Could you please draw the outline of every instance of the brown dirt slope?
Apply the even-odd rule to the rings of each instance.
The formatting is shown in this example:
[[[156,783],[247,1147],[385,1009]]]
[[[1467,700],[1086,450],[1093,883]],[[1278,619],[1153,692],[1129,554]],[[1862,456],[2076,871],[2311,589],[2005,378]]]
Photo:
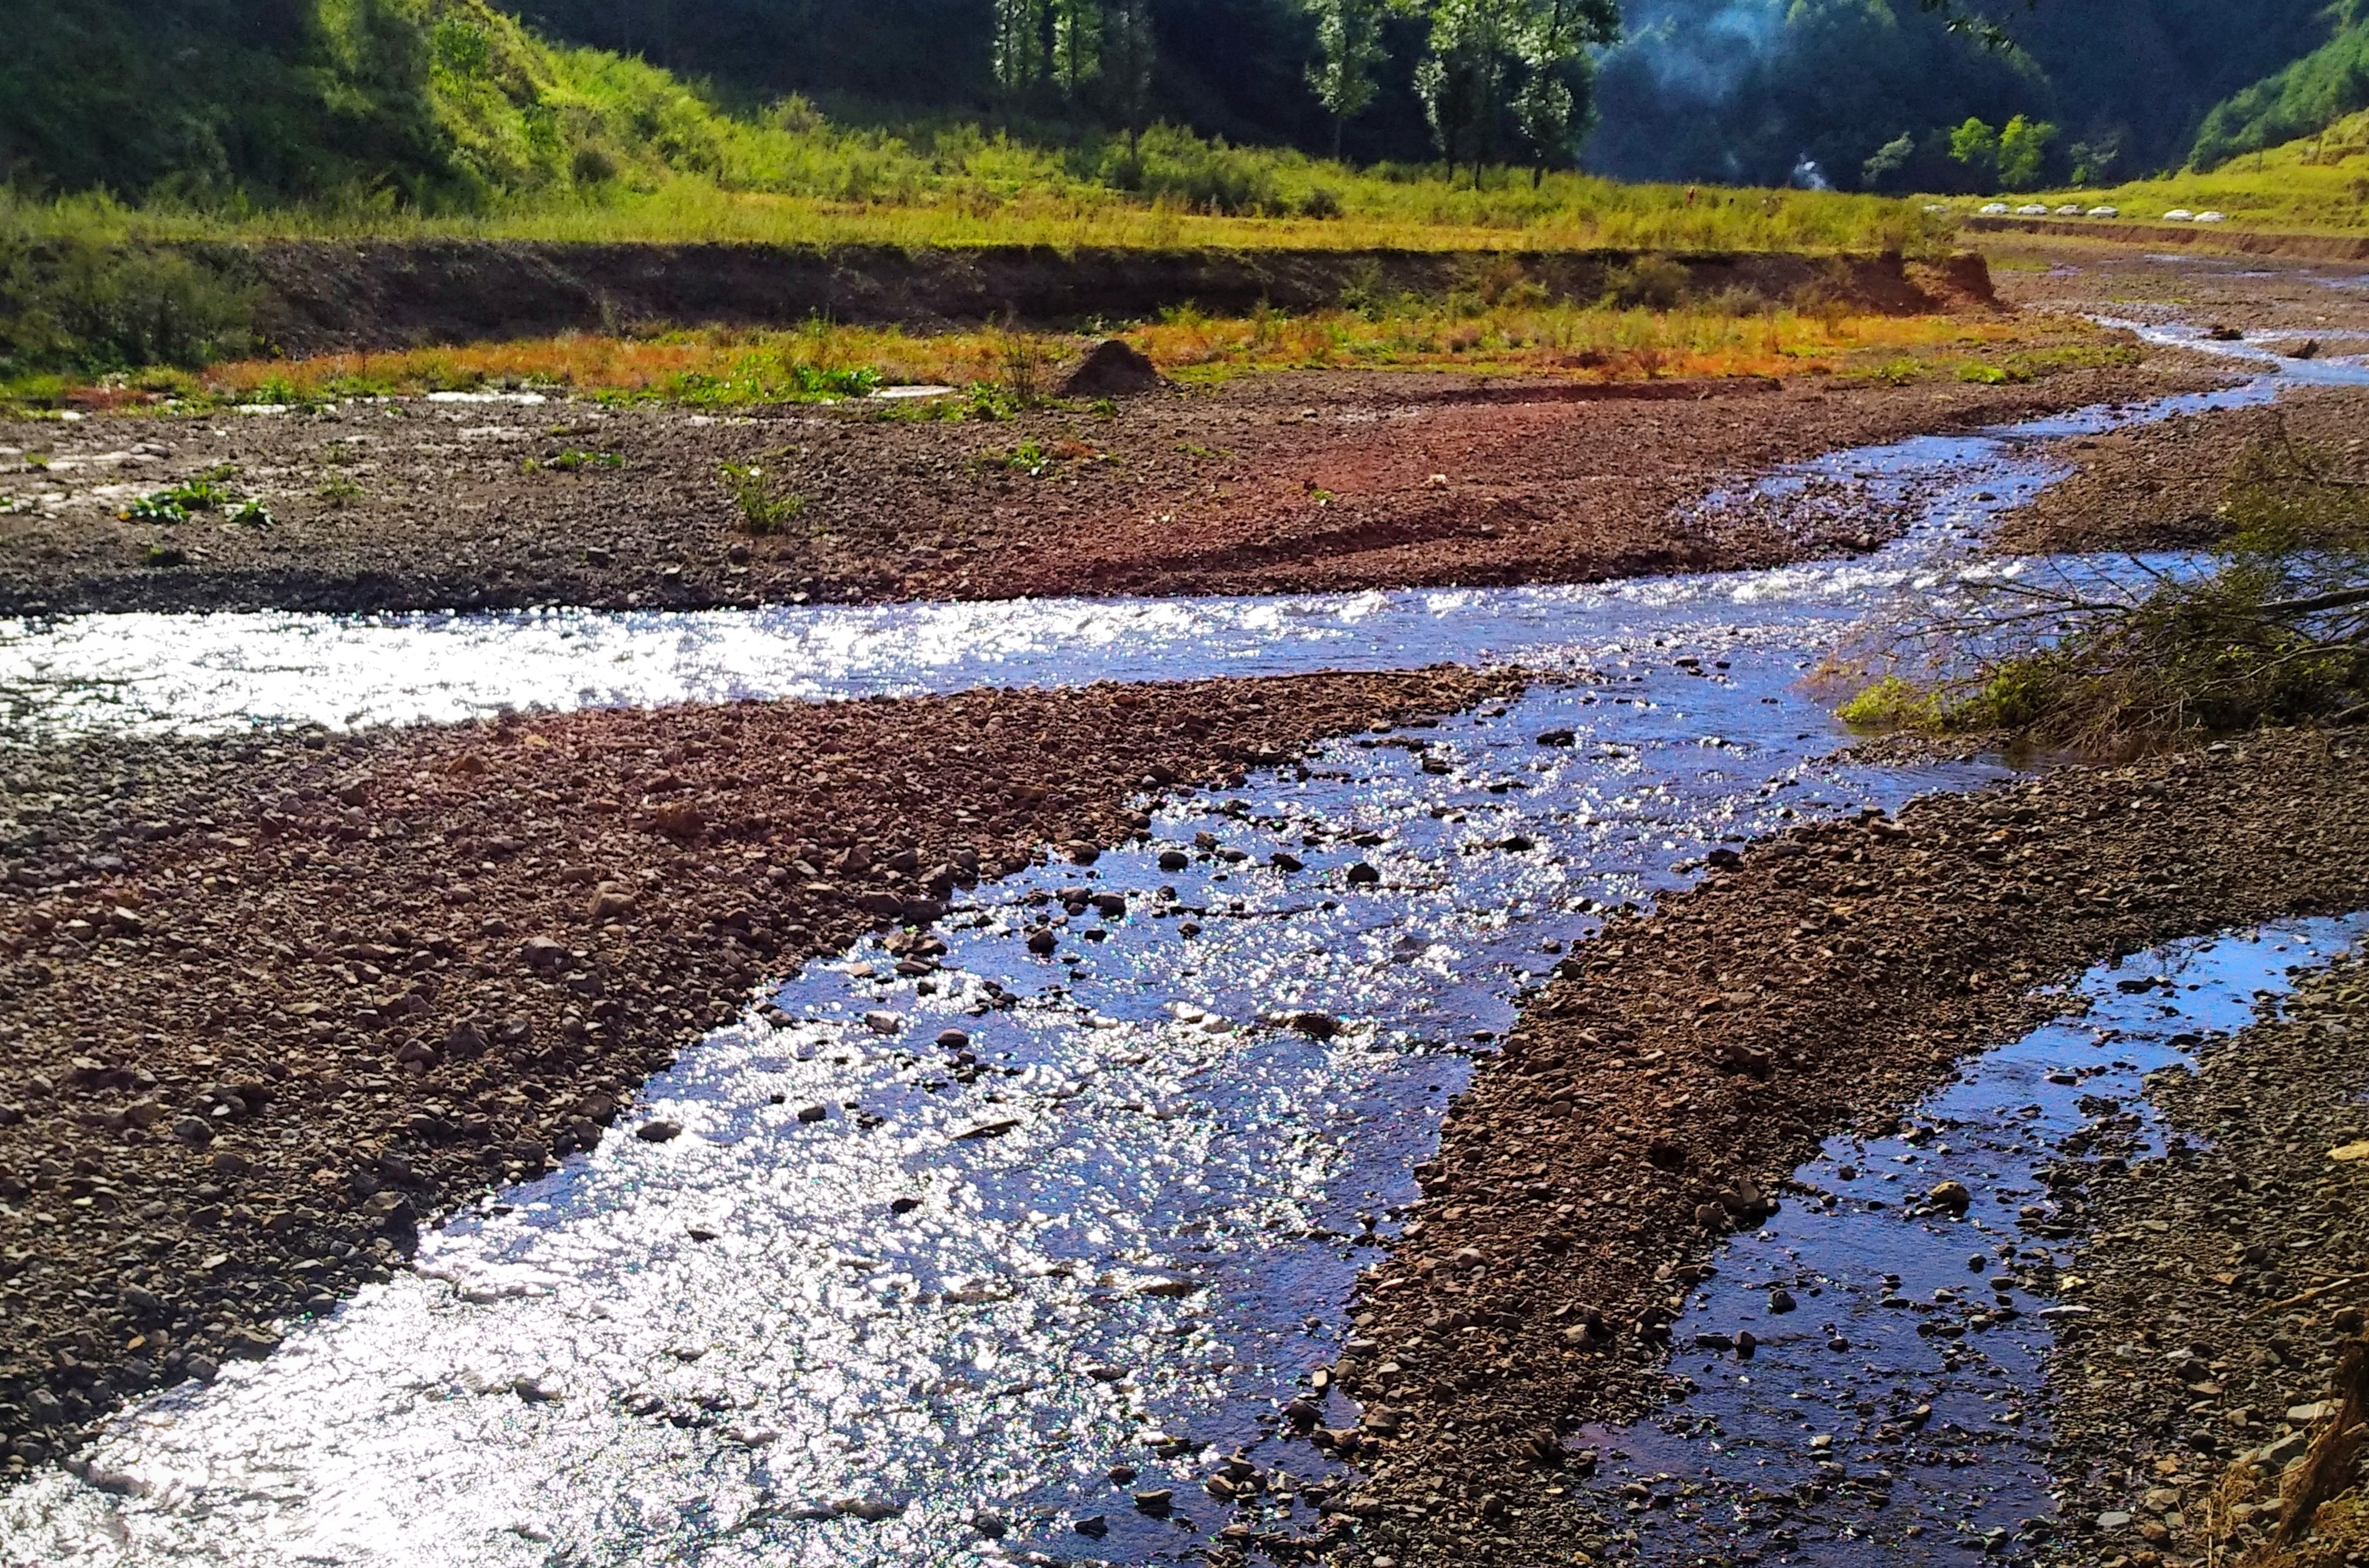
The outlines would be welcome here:
[[[757,983],[896,915],[926,920],[967,885],[1023,865],[1045,842],[1109,844],[1145,825],[1126,802],[1150,780],[1221,776],[1379,720],[1453,710],[1507,687],[1514,676],[1441,672],[1015,692],[822,706],[779,704],[577,715],[276,743],[93,744],[10,758],[0,812],[0,1447],[17,1471],[77,1438],[125,1395],[269,1348],[269,1323],[384,1273],[419,1223],[452,1202],[595,1141],[645,1078],[704,1029],[738,1013]]]
[[[1768,1194],[1833,1131],[1887,1122],[1937,1084],[1954,1059],[2020,1033],[2046,1006],[2026,993],[2118,950],[2280,914],[2369,907],[2369,743],[2355,733],[2287,733],[2109,771],[2066,769],[2039,781],[1916,802],[1896,820],[1814,827],[1760,846],[1649,917],[1616,920],[1522,1017],[1503,1057],[1451,1110],[1415,1222],[1368,1284],[1358,1333],[1372,1346],[1338,1369],[1372,1423],[1396,1421],[1360,1500],[1372,1517],[1344,1561],[1562,1562],[1603,1528],[1580,1502],[1547,1496],[1531,1459],[1577,1423],[1638,1414],[1658,1396],[1667,1307],[1654,1270],[1708,1254],[1745,1178]]]
[[[203,259],[259,284],[258,333],[285,354],[457,342],[673,323],[795,325],[818,316],[837,322],[933,326],[1001,319],[1045,324],[1144,319],[1174,305],[1237,314],[1263,303],[1293,312],[1336,306],[1345,293],[1447,295],[1482,272],[1515,267],[1555,298],[1592,301],[1605,293],[1608,272],[1638,258],[1631,250],[1558,253],[1073,249],[1031,246],[921,249],[879,246],[581,244],[443,241],[364,244],[285,243],[250,248],[201,247]],[[1900,257],[1714,253],[1679,256],[1696,290],[1748,289],[1780,301],[1806,287],[1895,314],[1988,305],[1991,290],[1981,256],[1959,256],[1934,266],[1904,264]]]
[[[0,425],[0,612],[252,608],[372,609],[541,605],[699,607],[791,600],[970,599],[1085,593],[1215,594],[1551,581],[1768,564],[1871,545],[1902,520],[1848,508],[1798,535],[1740,514],[1713,526],[1686,515],[1693,503],[1779,464],[1848,447],[2211,384],[2215,373],[2184,366],[2066,371],[2026,385],[1785,386],[1742,381],[1599,387],[1421,374],[1300,372],[1127,400],[1112,415],[1050,409],[995,423],[880,420],[851,407],[712,420],[678,409],[408,402],[281,417],[95,417],[77,426]],[[132,522],[116,515],[141,493],[229,465],[231,487],[267,498],[272,527]],[[775,496],[803,502],[786,535],[748,539],[718,466],[761,466]]]

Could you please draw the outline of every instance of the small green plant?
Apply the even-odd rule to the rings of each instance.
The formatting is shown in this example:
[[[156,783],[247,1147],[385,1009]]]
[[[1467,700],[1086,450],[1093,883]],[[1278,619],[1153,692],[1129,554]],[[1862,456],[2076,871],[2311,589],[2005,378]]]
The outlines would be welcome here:
[[[740,531],[761,539],[786,532],[805,510],[805,497],[792,493],[775,494],[762,466],[753,464],[744,465],[726,463],[718,470],[741,517]]]
[[[261,528],[272,527],[275,520],[264,503],[258,498],[250,498],[231,508],[226,515],[226,522]]]
[[[335,472],[314,491],[315,497],[331,507],[342,507],[363,498],[365,491],[358,482],[344,472]]]
[[[1033,437],[1005,452],[983,456],[978,460],[981,468],[991,468],[1024,474],[1029,477],[1041,477],[1054,463],[1056,457]]]
[[[1971,383],[1987,385],[2002,385],[2017,380],[2008,369],[1985,362],[1973,361],[1961,366],[1958,372],[1960,381]]]
[[[1917,380],[1923,369],[1917,359],[1906,356],[1890,360],[1871,372],[1873,379],[1893,386],[1905,386]]]
[[[187,520],[188,513],[183,506],[169,499],[169,493],[160,492],[134,501],[118,515],[124,520],[165,524],[177,524]]]
[[[50,470],[52,460],[48,453],[29,452],[24,455],[23,460],[28,470],[38,472],[45,472]]]
[[[188,558],[186,551],[175,546],[156,544],[148,547],[143,556],[143,564],[153,568],[166,568],[186,564]]]
[[[553,456],[539,459],[532,457],[521,460],[521,472],[528,473],[548,471],[565,472],[576,472],[585,469],[617,470],[624,467],[624,460],[621,454],[613,452],[596,452],[570,447]]]

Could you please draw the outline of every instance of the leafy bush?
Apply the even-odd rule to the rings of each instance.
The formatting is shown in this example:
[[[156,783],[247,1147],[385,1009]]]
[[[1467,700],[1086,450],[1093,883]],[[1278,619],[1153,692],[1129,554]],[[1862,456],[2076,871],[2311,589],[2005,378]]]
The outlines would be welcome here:
[[[193,369],[245,352],[248,347],[256,290],[209,261],[185,252],[145,245],[120,245],[80,236],[40,240],[8,232],[9,209],[0,203],[0,381],[62,369],[93,375],[158,365]]]

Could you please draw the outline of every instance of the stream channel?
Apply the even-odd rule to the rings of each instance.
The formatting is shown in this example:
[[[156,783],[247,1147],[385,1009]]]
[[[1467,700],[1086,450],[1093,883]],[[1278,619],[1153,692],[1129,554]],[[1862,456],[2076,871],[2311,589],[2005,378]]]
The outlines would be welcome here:
[[[1768,497],[1825,496],[1837,483],[1912,519],[1904,538],[1860,562],[1593,586],[1244,599],[914,606],[672,615],[100,617],[0,629],[0,681],[16,744],[99,728],[145,733],[459,718],[505,704],[640,704],[1518,660],[1549,675],[1509,704],[1323,746],[1304,764],[1153,802],[1151,841],[982,886],[944,923],[943,972],[906,978],[872,945],[807,967],[649,1083],[628,1119],[681,1122],[669,1142],[618,1136],[425,1235],[415,1268],[289,1332],[280,1352],[142,1402],[83,1455],[0,1496],[0,1562],[130,1564],[879,1564],[1187,1560],[1232,1517],[1198,1489],[1213,1461],[1239,1451],[1277,1475],[1259,1507],[1262,1530],[1309,1537],[1346,1484],[1306,1443],[1277,1438],[1277,1413],[1350,1334],[1354,1279],[1394,1233],[1445,1109],[1528,993],[1608,909],[1681,884],[1709,846],[1999,776],[1987,765],[1867,766],[1831,758],[1843,738],[1800,683],[1824,644],[1874,608],[1958,592],[1964,543],[2055,477],[2031,442],[2272,393],[2264,377],[2226,392],[1839,454],[1763,482]],[[1695,1500],[1630,1539],[1644,1556],[1689,1555],[1683,1529],[1748,1528],[1755,1487],[1791,1485],[1846,1440],[1829,1334],[1938,1412],[1932,1444],[2030,1392],[2047,1319],[2020,1315],[1979,1368],[1865,1327],[1887,1273],[1928,1294],[1937,1269],[1971,1292],[1963,1236],[1930,1244],[1897,1214],[1846,1195],[1831,1209],[1797,1202],[1723,1256],[1678,1339],[1737,1327],[1745,1287],[1797,1280],[1819,1335],[1747,1364],[1681,1355],[1703,1392],[1655,1425],[1591,1435],[1614,1514],[1669,1477],[1714,1472]],[[2131,1040],[2100,1053],[2089,1031],[1989,1056],[1922,1112],[2010,1186],[1997,1144],[2069,1131],[2085,1113],[2031,1075],[2105,1072],[2120,1096],[2171,1046]],[[1820,1562],[1871,1535],[1906,1561],[1967,1530],[2013,1532],[2049,1511],[2044,1475],[2023,1451],[2036,1416],[2003,1452],[1805,1537],[1770,1536],[1770,1552]],[[2147,959],[2215,969],[2189,1030],[2237,1021],[2227,997],[2274,983],[2269,942]],[[1031,955],[1024,929],[1048,904],[1068,910],[1059,953]],[[1864,1165],[1945,1159],[1931,1147],[1830,1152]],[[1311,1010],[1342,1021],[1322,1040],[1283,1022]],[[1803,1180],[1848,1195],[1874,1188],[1812,1166]],[[1130,1492],[1173,1490],[1166,1514],[1139,1512]],[[1792,1445],[1813,1403],[1830,1443]],[[1382,871],[1379,888],[1345,882],[1357,859]]]

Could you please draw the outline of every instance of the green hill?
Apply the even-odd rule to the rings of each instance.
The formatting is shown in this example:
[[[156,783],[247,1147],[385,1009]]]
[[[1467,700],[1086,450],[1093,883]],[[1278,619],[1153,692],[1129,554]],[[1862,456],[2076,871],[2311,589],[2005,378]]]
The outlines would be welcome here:
[[[473,205],[493,192],[552,191],[675,171],[723,176],[751,154],[752,128],[731,119],[678,79],[641,62],[594,51],[554,49],[481,0],[78,0],[20,8],[0,71],[0,178],[26,192],[105,189],[123,198],[194,201],[304,199],[435,208]]]
[[[2238,157],[2314,136],[2344,117],[2369,106],[2369,0],[2344,0],[2332,13],[2339,30],[2324,46],[2214,107],[2203,124],[2190,158],[2190,167],[2207,172]]]

